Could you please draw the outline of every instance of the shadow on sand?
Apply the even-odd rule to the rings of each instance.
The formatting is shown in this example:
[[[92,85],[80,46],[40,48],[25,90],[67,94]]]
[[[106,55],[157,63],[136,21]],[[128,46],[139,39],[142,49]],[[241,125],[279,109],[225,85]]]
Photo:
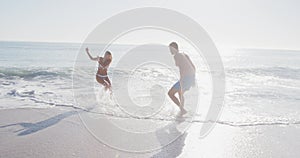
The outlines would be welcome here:
[[[177,126],[183,122],[184,122],[184,119],[180,118],[176,121],[156,131],[156,135],[158,140],[159,140],[162,147],[159,152],[152,156],[150,157],[155,158],[171,158],[178,157],[182,152],[184,146],[187,133],[183,133],[178,130]],[[75,110],[62,113],[41,121],[34,123],[23,122],[0,126],[0,128],[4,128],[12,126],[19,126],[24,127],[21,129],[14,132],[19,136],[24,136],[32,134],[40,131],[54,125],[58,123],[62,120],[73,115],[78,113],[78,111]],[[170,143],[170,140],[174,140],[173,142],[171,141]]]
[[[179,117],[179,120],[176,121],[168,125],[163,128],[156,131],[157,139],[159,140],[162,147],[162,148],[159,152],[152,156],[150,157],[153,158],[174,158],[179,156],[182,152],[183,148],[185,144],[185,140],[187,135],[187,133],[183,132],[185,133],[180,132],[177,128],[178,125],[185,121],[185,119]],[[174,140],[173,142],[169,143],[171,141],[169,140]],[[175,137],[175,141],[174,139]]]
[[[13,126],[21,126],[24,128],[16,131],[14,132],[19,134],[16,135],[21,136],[23,136],[35,133],[39,131],[47,128],[56,124],[65,118],[66,118],[77,113],[77,111],[68,111],[49,118],[45,120],[34,123],[23,122],[17,123],[1,126],[0,127],[1,128],[3,128]]]

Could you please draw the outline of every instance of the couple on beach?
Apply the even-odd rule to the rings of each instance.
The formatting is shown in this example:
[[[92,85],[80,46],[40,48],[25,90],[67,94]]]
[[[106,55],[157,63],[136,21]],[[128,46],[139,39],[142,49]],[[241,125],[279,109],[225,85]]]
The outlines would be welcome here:
[[[174,56],[175,64],[179,69],[180,73],[180,77],[179,81],[175,83],[169,91],[168,94],[171,99],[180,109],[182,113],[186,113],[187,112],[184,108],[184,93],[192,87],[195,83],[195,66],[187,55],[183,53],[179,53],[178,44],[175,42],[173,42],[169,44],[169,48],[172,55]],[[86,48],[86,51],[90,59],[98,62],[98,70],[96,74],[96,79],[98,83],[102,84],[105,88],[107,90],[111,90],[111,83],[109,79],[107,74],[107,70],[109,66],[112,61],[112,54],[108,51],[105,52],[104,57],[93,57],[91,56],[88,48]],[[178,97],[175,96],[176,93],[178,93]]]

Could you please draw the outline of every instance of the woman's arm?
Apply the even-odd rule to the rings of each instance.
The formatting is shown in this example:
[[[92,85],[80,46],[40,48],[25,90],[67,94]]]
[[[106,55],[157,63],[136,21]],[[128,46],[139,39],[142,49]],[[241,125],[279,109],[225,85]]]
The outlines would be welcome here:
[[[111,62],[111,59],[107,60],[102,63],[103,68],[107,69],[109,66]]]
[[[86,48],[86,52],[91,60],[98,61],[99,59],[99,57],[92,57],[89,52],[89,50],[90,49]]]

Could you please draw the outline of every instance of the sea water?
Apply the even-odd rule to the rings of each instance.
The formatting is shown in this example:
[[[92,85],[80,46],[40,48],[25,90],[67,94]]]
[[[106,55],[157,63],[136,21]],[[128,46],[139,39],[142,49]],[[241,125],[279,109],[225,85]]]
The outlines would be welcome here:
[[[97,63],[94,63],[96,67],[88,70],[80,77],[84,81],[91,82],[96,87],[94,92],[81,91],[87,95],[86,100],[87,104],[95,95],[98,103],[97,105],[77,106],[74,97],[74,89],[83,87],[73,84],[74,63],[79,62],[78,53],[85,53],[82,48],[82,44],[66,43],[46,43],[24,42],[0,42],[0,109],[29,108],[73,108],[77,107],[84,109],[91,108],[96,112],[102,115],[107,115],[119,117],[133,117],[127,114],[114,100],[110,93],[104,91],[102,86],[98,85],[95,80],[95,76]],[[281,50],[241,49],[235,49],[231,53],[224,55],[220,52],[225,69],[226,85],[225,100],[218,123],[228,124],[234,126],[249,126],[263,124],[298,124],[300,120],[300,52],[295,51]],[[130,80],[132,86],[127,93],[131,94],[133,102],[141,107],[147,107],[147,103],[151,102],[150,89],[154,80],[156,84],[163,86],[165,95],[167,100],[161,108],[157,116],[152,117],[156,119],[172,119],[179,110],[170,100],[167,96],[167,90],[178,80],[178,76],[172,74],[168,71],[179,71],[175,68],[172,70],[151,66],[134,71],[133,77],[137,80]],[[197,75],[199,95],[199,106],[193,121],[204,122],[210,120],[205,120],[205,111],[201,111],[202,108],[209,107],[209,99],[212,92],[209,78],[210,74],[209,69],[199,63],[196,58],[192,58],[197,67]],[[116,74],[119,81],[133,72],[130,71],[117,69],[116,63],[132,45],[115,45],[110,48],[113,54],[113,62],[109,70],[109,75]],[[91,53],[95,56],[106,46],[101,44],[96,46],[91,46]],[[113,91],[120,87],[118,80],[112,82]],[[186,49],[184,51],[188,54],[190,50]]]

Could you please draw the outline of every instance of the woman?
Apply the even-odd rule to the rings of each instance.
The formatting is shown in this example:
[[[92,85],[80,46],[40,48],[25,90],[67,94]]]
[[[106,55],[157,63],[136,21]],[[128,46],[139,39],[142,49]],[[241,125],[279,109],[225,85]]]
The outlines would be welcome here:
[[[96,79],[98,83],[103,84],[101,85],[105,86],[105,90],[111,90],[111,83],[109,79],[107,74],[107,70],[112,60],[112,56],[110,52],[108,51],[106,51],[104,57],[95,57],[95,58],[90,55],[89,50],[90,49],[86,48],[86,51],[88,55],[91,60],[99,62],[98,63],[98,70],[96,75]]]

